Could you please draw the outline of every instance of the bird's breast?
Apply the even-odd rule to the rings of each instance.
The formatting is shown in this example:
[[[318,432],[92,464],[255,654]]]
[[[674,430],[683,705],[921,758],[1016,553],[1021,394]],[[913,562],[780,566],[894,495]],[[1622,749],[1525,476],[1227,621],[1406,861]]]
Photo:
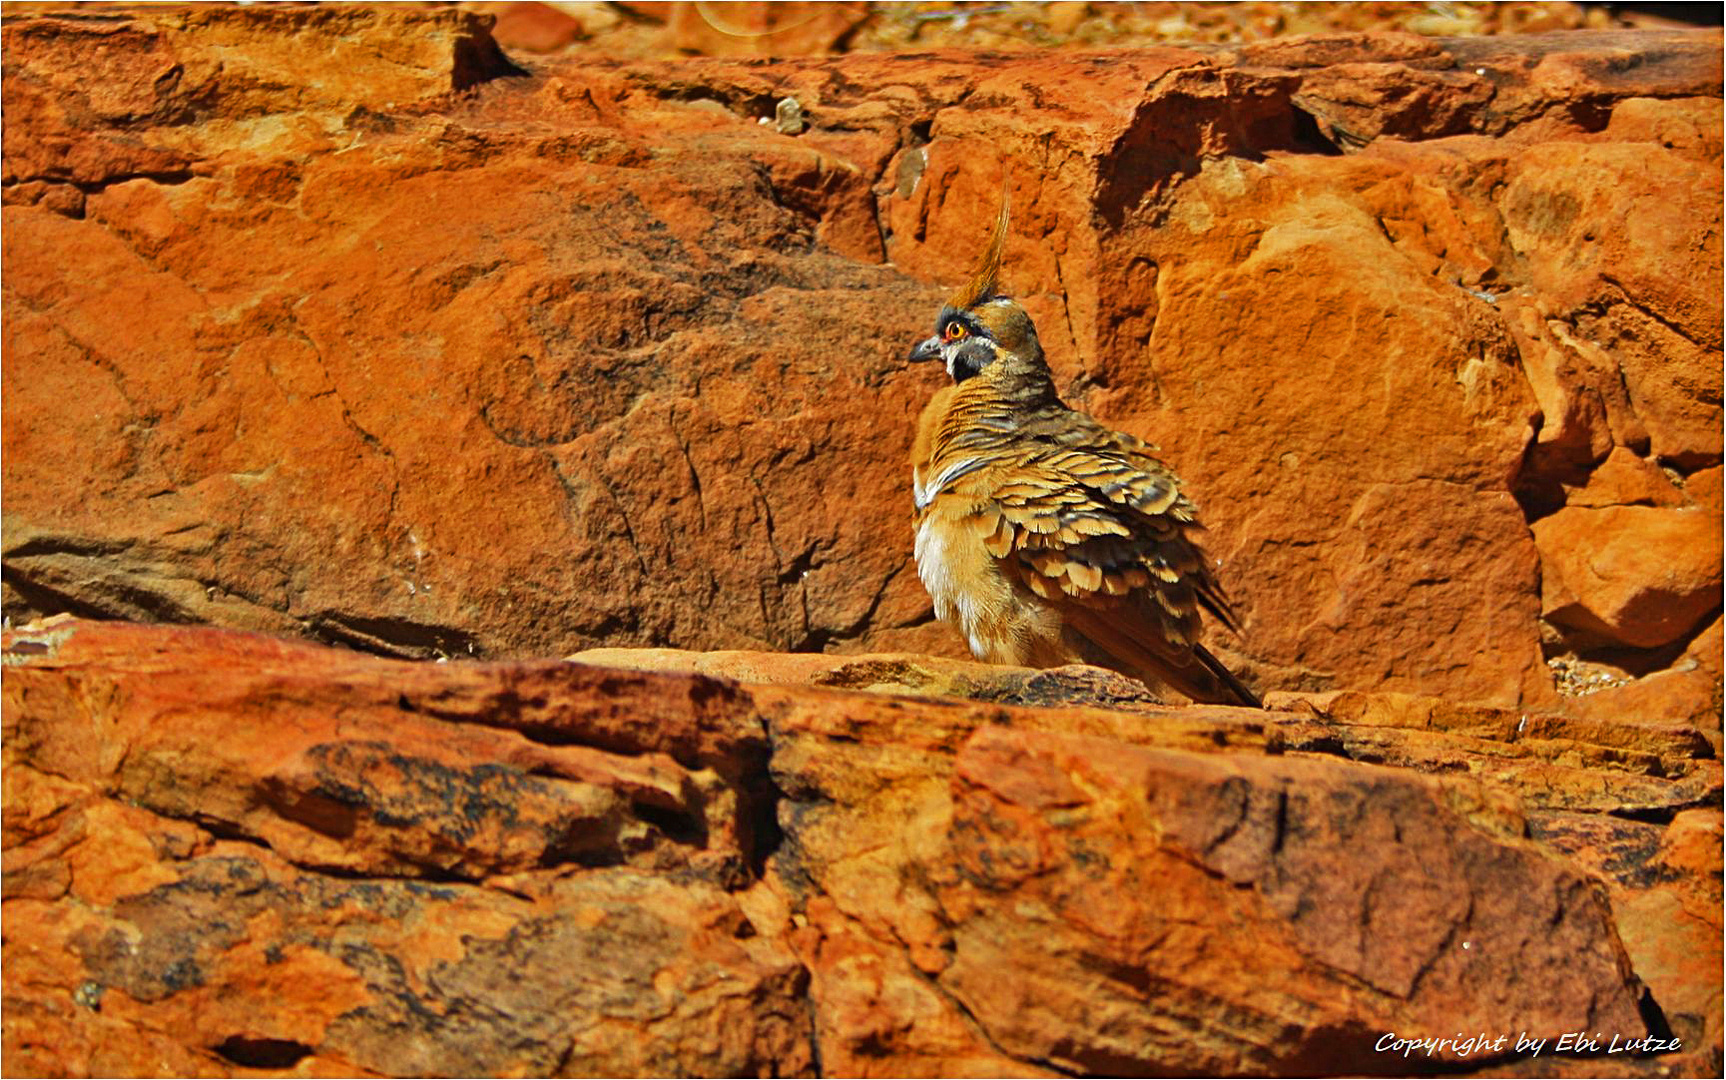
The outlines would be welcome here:
[[[980,581],[983,561],[989,558],[981,543],[957,522],[942,513],[924,513],[918,522],[915,545],[915,555],[919,576],[932,601],[936,616],[942,623],[955,624],[966,634],[974,655],[981,652],[977,630],[984,616],[983,599],[987,592]]]

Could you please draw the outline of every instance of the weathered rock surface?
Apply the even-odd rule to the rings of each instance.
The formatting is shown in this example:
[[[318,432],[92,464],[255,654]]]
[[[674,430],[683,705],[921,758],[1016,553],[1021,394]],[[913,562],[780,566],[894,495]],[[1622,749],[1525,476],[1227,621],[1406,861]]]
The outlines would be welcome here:
[[[55,612],[269,630],[395,655],[519,657],[606,646],[958,653],[911,571],[905,457],[913,415],[941,377],[900,359],[974,250],[1006,173],[1016,208],[1006,282],[1029,305],[1071,400],[1161,446],[1201,504],[1247,634],[1212,644],[1265,690],[1378,689],[1546,709],[1560,699],[1546,657],[1600,645],[1543,601],[1542,554],[1530,525],[1573,507],[1698,507],[1717,523],[1720,503],[1720,37],[1658,30],[1467,40],[1388,33],[1107,53],[860,55],[778,62],[503,56],[480,17],[455,10],[194,7],[63,19],[41,4],[4,22],[5,610],[17,620]],[[1620,670],[1653,679],[1688,646],[1660,634],[1630,634]],[[763,123],[785,96],[798,99],[809,127],[795,137]],[[1669,719],[1709,712],[1712,693],[1657,694]],[[1623,596],[1664,597],[1636,568]],[[1646,618],[1705,627],[1709,610]]]
[[[1103,672],[1087,704],[1083,668],[1041,674],[905,656],[805,657],[612,654],[657,672],[570,662],[416,664],[240,633],[64,620],[4,633],[4,1050],[9,1074],[973,1075],[1488,1072],[1533,1063],[1511,1052],[1402,1057],[1373,1049],[1381,1038],[1583,1031],[1679,1039],[1681,1050],[1654,1057],[1540,1058],[1543,1075],[1711,1075],[1720,1063],[1720,764],[1715,747],[1693,728],[1525,714],[1380,693],[1284,697],[1273,712],[1126,702]],[[753,683],[674,669],[749,670]],[[897,693],[913,682],[976,698]]]
[[[1612,685],[1584,695],[1564,698],[1559,710],[1569,715],[1633,721],[1640,718],[1684,718],[1718,739],[1718,723],[1722,702],[1722,621],[1717,617],[1709,628],[1696,635],[1670,667],[1641,678],[1610,677]],[[1602,674],[1610,673],[1612,668],[1600,666]]]
[[[572,48],[610,57],[677,57],[693,54],[775,56],[962,48],[978,51],[1014,51],[1053,46],[1116,47],[1187,43],[1239,43],[1292,35],[1364,31],[1396,31],[1432,35],[1504,34],[1676,24],[1639,9],[1589,7],[1569,2],[1459,0],[1440,9],[1399,4],[1315,5],[1295,7],[1266,0],[1188,0],[1126,4],[1093,4],[1072,0],[1017,6],[986,3],[871,5],[852,0],[744,0],[720,8],[695,0],[622,0],[614,3],[568,0],[546,3],[464,0],[463,7],[497,15],[496,38],[507,48],[543,53]]]
[[[1623,505],[1595,508],[1570,506],[1534,524],[1535,541],[1543,559],[1543,613],[1554,623],[1597,634],[1615,644],[1654,649],[1689,635],[1720,605],[1722,552],[1721,516],[1698,509],[1667,509],[1648,506]]]
[[[4,633],[4,1055],[8,1074],[1137,1075],[1171,1072],[1719,1075],[1721,1068],[1721,69],[1719,33],[1643,32],[1442,40],[1395,32],[1126,51],[618,62],[558,50],[620,12],[510,13],[549,52],[504,56],[484,19],[459,9],[209,6],[63,13],[35,4],[3,18],[4,612],[230,628],[58,620]],[[1200,503],[1247,633],[1211,643],[1270,696],[1273,711],[1162,707],[1139,684],[1087,668],[1021,672],[958,661],[911,568],[905,459],[913,415],[940,378],[901,359],[975,249],[1005,177],[1016,207],[1006,283],[1031,308],[1069,399],[1161,446]],[[1380,1039],[1462,1033],[1675,1037],[1660,1057],[1378,1052]],[[799,31],[824,50],[853,23],[825,8]],[[688,4],[653,16],[710,51]],[[771,122],[789,96],[806,126]]]

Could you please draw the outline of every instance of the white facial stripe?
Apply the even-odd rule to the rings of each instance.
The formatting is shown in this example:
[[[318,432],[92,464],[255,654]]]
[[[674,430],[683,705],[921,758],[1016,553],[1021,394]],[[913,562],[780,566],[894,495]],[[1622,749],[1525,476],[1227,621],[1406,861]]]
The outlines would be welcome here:
[[[989,338],[976,335],[971,335],[944,346],[942,352],[943,357],[949,376],[957,380],[955,365],[959,351],[964,345],[981,342],[987,346],[997,359],[1001,356],[1001,350],[998,344]]]

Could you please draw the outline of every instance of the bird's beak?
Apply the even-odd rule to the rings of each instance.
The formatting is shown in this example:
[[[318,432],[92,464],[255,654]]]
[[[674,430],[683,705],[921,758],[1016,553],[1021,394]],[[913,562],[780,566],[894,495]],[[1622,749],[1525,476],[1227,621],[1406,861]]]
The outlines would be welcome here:
[[[916,344],[907,356],[909,360],[915,362],[923,362],[941,359],[942,339],[938,336],[932,336]]]

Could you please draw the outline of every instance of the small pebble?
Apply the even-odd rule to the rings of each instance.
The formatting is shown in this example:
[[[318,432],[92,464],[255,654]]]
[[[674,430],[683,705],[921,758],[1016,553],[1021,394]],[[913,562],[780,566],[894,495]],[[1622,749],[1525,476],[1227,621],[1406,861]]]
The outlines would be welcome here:
[[[775,116],[775,126],[782,135],[799,135],[806,127],[804,112],[800,103],[793,97],[782,98],[776,105]]]

